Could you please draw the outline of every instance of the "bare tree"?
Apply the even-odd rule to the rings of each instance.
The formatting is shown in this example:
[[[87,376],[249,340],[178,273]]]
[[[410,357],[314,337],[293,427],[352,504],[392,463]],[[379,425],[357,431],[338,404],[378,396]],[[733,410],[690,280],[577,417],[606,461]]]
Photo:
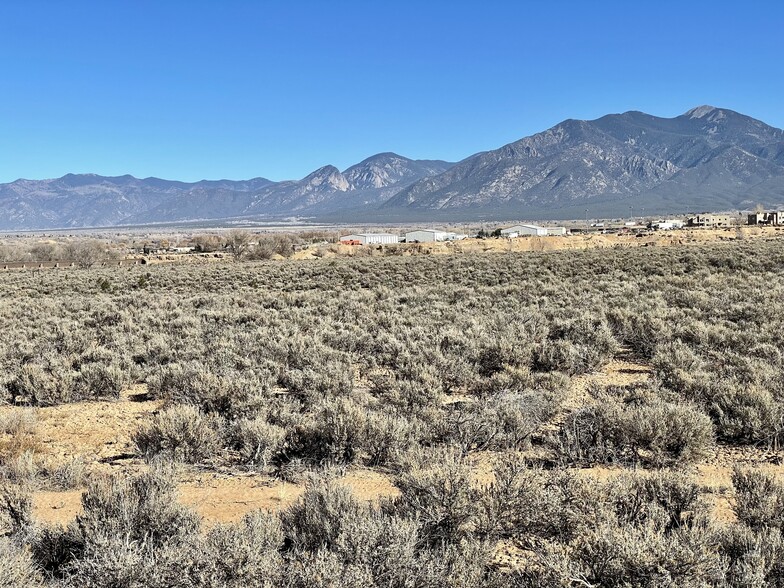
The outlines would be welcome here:
[[[285,258],[291,257],[294,253],[296,244],[299,242],[293,235],[288,234],[274,233],[274,234],[259,236],[257,244],[252,249],[249,253],[249,257],[253,259],[271,259],[274,255],[279,255]]]
[[[41,243],[36,243],[30,247],[30,255],[33,261],[50,261],[56,259],[59,253],[58,248],[54,243],[45,242]]]
[[[246,254],[249,249],[252,235],[249,232],[241,230],[232,230],[227,234],[226,243],[227,248],[237,261],[240,259]]]
[[[260,237],[257,244],[250,253],[250,257],[253,259],[271,259],[276,253],[276,244],[269,236],[263,236],[265,237]]]
[[[193,242],[197,251],[204,253],[209,253],[217,251],[223,246],[223,240],[218,235],[210,234],[203,235],[194,236]]]
[[[97,240],[92,239],[88,240],[82,240],[68,243],[65,248],[66,255],[79,267],[84,268],[89,268],[101,261],[107,260],[110,256],[108,252],[106,244]]]

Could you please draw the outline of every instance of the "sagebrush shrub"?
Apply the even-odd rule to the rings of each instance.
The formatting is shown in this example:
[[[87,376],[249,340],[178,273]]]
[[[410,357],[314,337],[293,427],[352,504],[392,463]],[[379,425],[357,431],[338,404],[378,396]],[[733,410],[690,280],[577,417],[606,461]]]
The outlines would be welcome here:
[[[20,532],[32,524],[32,497],[29,489],[16,484],[3,483],[0,487],[0,530],[2,530],[7,534],[12,534]]]
[[[645,467],[682,466],[714,451],[713,434],[724,444],[779,447],[784,360],[784,320],[775,311],[784,293],[784,255],[778,242],[750,241],[678,248],[645,248],[494,255],[406,256],[403,248],[364,248],[354,257],[295,262],[197,263],[0,274],[0,403],[39,406],[117,396],[127,384],[145,384],[151,398],[162,400],[162,410],[143,424],[134,441],[151,463],[173,459],[204,467],[273,469],[280,478],[300,481],[324,465],[367,465],[395,472],[401,495],[378,506],[333,489],[310,493],[289,511],[201,533],[194,514],[177,506],[172,483],[117,481],[88,490],[83,518],[66,529],[30,524],[28,515],[16,516],[13,559],[29,547],[34,564],[57,586],[359,586],[660,586],[763,587],[781,585],[781,490],[776,479],[736,473],[733,509],[739,521],[720,531],[707,521],[702,489],[677,476],[650,474],[597,482],[565,466],[612,462]],[[70,487],[81,475],[39,461],[36,431],[10,425],[0,439],[0,459],[5,477]],[[653,363],[653,381],[637,387],[581,387],[611,358]],[[475,479],[476,467],[496,451],[510,451],[486,478]],[[515,553],[514,570],[493,559],[492,548]],[[226,242],[216,236],[199,240],[206,250],[224,250]],[[53,255],[53,248],[41,246],[35,255]]]
[[[264,469],[276,453],[280,450],[285,438],[285,428],[269,423],[265,418],[257,417],[252,419],[243,417],[233,424],[230,435],[233,446],[239,453],[242,463]]]
[[[215,456],[220,447],[220,437],[216,429],[215,420],[204,415],[198,408],[187,405],[175,405],[155,415],[149,423],[140,427],[133,435],[133,441],[139,453],[149,459],[159,456],[188,463],[197,463]]]
[[[733,509],[739,521],[753,529],[770,528],[781,529],[784,525],[784,484],[776,479],[771,475],[757,470],[749,469],[745,470],[737,468],[732,473],[732,481],[735,492]]]
[[[37,588],[43,586],[43,580],[28,551],[23,547],[17,546],[12,540],[5,538],[0,538],[0,588]]]
[[[747,587],[761,586],[773,588],[781,588],[784,584],[784,539],[779,529],[771,528],[756,531],[742,524],[733,524],[724,529],[721,536],[720,554],[725,558],[726,566],[725,578],[728,586]]]
[[[460,455],[452,451],[432,455],[424,454],[418,457],[412,465],[397,478],[396,483],[401,492],[401,496],[390,503],[392,512],[405,516],[418,516],[420,523],[420,536],[423,541],[432,545],[456,542],[468,535],[476,521],[478,492],[473,483],[469,466]]]
[[[355,520],[365,517],[368,512],[367,507],[361,504],[354,498],[349,489],[329,479],[320,479],[310,483],[298,501],[283,513],[283,532],[293,548],[309,551],[315,551],[321,549],[332,549],[347,526],[351,526]]]
[[[554,448],[561,458],[570,463],[600,463],[634,461],[645,461],[657,464],[676,461],[693,461],[707,454],[714,442],[713,426],[709,417],[692,405],[667,402],[655,397],[639,402],[625,404],[608,397],[598,403],[579,410],[568,417],[553,441]]]
[[[263,588],[275,588],[281,585],[284,577],[284,561],[280,551],[283,545],[284,537],[280,520],[276,515],[259,512],[247,514],[238,524],[217,525],[210,530],[204,540],[195,547],[193,555],[194,563],[191,569],[186,572],[191,585],[232,588],[244,588],[248,586]]]
[[[76,399],[73,389],[75,373],[63,366],[52,366],[46,368],[36,364],[26,364],[21,367],[14,378],[7,385],[10,402],[18,404],[26,404],[34,406],[50,406],[69,402]]]

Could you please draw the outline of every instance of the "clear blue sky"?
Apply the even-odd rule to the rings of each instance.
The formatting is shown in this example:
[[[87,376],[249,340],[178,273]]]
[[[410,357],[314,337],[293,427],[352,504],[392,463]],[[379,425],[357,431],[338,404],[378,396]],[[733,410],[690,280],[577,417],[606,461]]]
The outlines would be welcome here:
[[[0,180],[57,177],[69,172],[163,177],[183,180],[266,177],[277,180],[301,177],[327,163],[343,168],[379,151],[394,151],[410,157],[456,160],[548,128],[566,118],[594,118],[607,113],[638,110],[669,117],[706,103],[740,111],[784,128],[784,3],[777,1],[714,2],[634,1],[377,1],[116,1],[4,0],[0,5]]]

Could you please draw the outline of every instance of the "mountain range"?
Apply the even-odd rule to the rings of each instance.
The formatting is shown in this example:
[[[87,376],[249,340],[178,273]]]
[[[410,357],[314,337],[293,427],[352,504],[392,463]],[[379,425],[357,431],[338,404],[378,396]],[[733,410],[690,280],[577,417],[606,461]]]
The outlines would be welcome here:
[[[349,222],[370,221],[575,218],[626,215],[635,210],[652,214],[707,210],[749,209],[756,205],[777,206],[784,202],[784,131],[732,110],[702,105],[674,118],[662,118],[636,111],[609,115],[590,121],[570,119],[540,133],[454,163],[436,160],[412,160],[393,153],[380,153],[342,171],[328,164],[300,180],[275,182],[261,177],[243,181],[224,180],[189,183],[152,178],[138,179],[131,176],[105,177],[92,174],[70,175],[48,180],[20,180],[0,185],[0,230],[13,230],[131,225],[236,219],[272,220],[290,217]]]

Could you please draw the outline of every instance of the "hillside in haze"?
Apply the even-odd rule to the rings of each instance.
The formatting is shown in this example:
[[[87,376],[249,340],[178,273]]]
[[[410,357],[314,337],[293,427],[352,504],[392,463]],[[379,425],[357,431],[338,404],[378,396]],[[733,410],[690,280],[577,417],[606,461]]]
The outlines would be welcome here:
[[[758,202],[769,204],[784,202],[784,133],[759,121],[729,110],[703,106],[671,119],[656,117],[639,112],[609,115],[593,121],[567,120],[546,131],[490,151],[469,157],[441,175],[420,180],[385,203],[384,208],[435,211],[475,209],[484,211],[503,210],[538,215],[548,211],[555,217],[581,216],[582,209],[603,210],[614,215],[628,214],[629,208],[666,211],[703,210],[752,207]]]
[[[223,180],[188,183],[151,178],[138,179],[131,176],[107,177],[91,174],[76,175],[69,174],[61,178],[48,180],[20,180],[0,185],[0,229],[9,230],[126,225],[238,218],[279,218],[289,216],[314,216],[349,209],[374,208],[410,184],[425,177],[442,173],[453,164],[441,161],[411,160],[392,153],[382,153],[369,158],[341,172],[333,166],[322,167],[299,181],[273,182],[263,178],[240,181]]]
[[[661,118],[638,112],[608,115],[593,121],[567,120],[548,130],[493,150],[475,154],[456,164],[433,160],[413,160],[390,153],[377,154],[343,171],[328,165],[297,181],[272,182],[261,177],[245,181],[205,181],[191,183],[127,176],[68,175],[54,180],[20,180],[0,186],[0,229],[9,230],[137,224],[237,218],[272,219],[293,216],[340,220],[472,219],[480,217],[581,218],[587,208],[593,216],[624,216],[632,209],[651,213],[746,208],[784,203],[784,131],[731,110],[702,106],[674,118]]]

